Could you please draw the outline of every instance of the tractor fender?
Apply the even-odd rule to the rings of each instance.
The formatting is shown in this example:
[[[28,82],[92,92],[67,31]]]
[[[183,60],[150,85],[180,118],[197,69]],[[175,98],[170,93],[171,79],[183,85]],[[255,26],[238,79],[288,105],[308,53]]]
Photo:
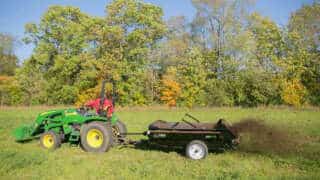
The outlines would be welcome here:
[[[105,124],[106,126],[110,126],[111,128],[111,122],[106,120],[105,118],[101,119],[96,119],[92,118],[94,119],[88,119],[90,120],[86,121],[81,125],[80,130],[80,134],[83,130],[83,129],[87,124],[95,122],[99,122]]]
[[[83,122],[85,123],[89,123],[94,121],[101,122],[108,122],[109,120],[108,119],[104,117],[94,116],[95,117],[90,117],[86,118]]]
[[[89,123],[96,122],[98,122],[106,124],[110,124],[111,126],[111,124],[110,120],[107,119],[103,117],[92,117],[94,118],[89,118],[85,120],[83,124],[82,123],[81,128],[85,125]]]

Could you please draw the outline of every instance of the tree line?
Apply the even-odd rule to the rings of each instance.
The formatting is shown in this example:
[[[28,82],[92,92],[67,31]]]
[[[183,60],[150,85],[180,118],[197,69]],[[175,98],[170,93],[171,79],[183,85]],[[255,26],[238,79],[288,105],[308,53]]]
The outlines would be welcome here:
[[[217,1],[199,0],[191,0],[196,10],[195,16],[190,20],[183,16],[172,17],[165,21],[163,17],[163,10],[155,5],[136,0],[114,0],[106,6],[106,15],[100,18],[81,12],[79,8],[68,6],[51,6],[45,13],[38,24],[31,23],[25,24],[25,37],[22,41],[35,45],[31,56],[18,65],[16,56],[12,53],[13,39],[10,35],[0,34],[0,95],[1,105],[69,104],[81,104],[90,99],[98,97],[102,79],[112,79],[117,83],[118,104],[123,105],[137,105],[166,104],[170,106],[249,106],[285,104],[295,106],[300,106],[305,104],[320,105],[320,2],[315,2],[310,5],[305,5],[292,14],[287,25],[281,27],[269,18],[250,10],[252,4],[246,0]],[[107,91],[111,92],[111,83],[107,83]]]

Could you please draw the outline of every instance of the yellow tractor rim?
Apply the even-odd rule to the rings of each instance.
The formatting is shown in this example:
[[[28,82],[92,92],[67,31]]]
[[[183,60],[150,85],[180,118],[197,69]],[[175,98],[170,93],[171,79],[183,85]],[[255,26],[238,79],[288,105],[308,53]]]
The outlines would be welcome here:
[[[43,144],[46,148],[50,149],[49,148],[53,147],[54,143],[54,137],[52,135],[48,134],[44,136],[43,139]]]
[[[92,146],[90,147],[99,148],[103,143],[103,135],[101,131],[97,129],[90,129],[88,132],[86,137],[88,145]]]

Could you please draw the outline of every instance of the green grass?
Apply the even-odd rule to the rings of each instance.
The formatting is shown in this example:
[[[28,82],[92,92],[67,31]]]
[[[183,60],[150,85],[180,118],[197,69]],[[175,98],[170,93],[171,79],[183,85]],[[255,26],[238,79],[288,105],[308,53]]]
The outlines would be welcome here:
[[[236,122],[243,118],[251,117],[262,119],[268,124],[280,128],[289,133],[292,138],[300,138],[304,141],[296,146],[291,147],[293,151],[285,152],[274,152],[269,149],[251,150],[249,146],[245,143],[241,145],[239,150],[221,153],[210,153],[206,159],[199,161],[194,161],[187,159],[176,151],[166,152],[154,149],[144,150],[127,147],[118,147],[111,149],[108,153],[96,154],[83,152],[79,147],[71,147],[67,144],[63,144],[61,148],[52,152],[42,149],[37,140],[26,143],[16,143],[11,135],[12,130],[20,125],[33,122],[38,113],[47,110],[47,107],[39,107],[27,108],[23,107],[15,108],[0,108],[0,179],[276,179],[316,179],[320,177],[320,112],[317,108],[300,110],[285,108],[257,108],[253,109],[231,108],[198,109],[190,111],[193,115],[203,120],[215,122],[219,118],[224,118],[231,122]],[[189,110],[183,109],[170,110],[163,108],[142,108],[130,109],[119,110],[118,115],[127,125],[129,132],[143,132],[151,122],[157,119],[176,121],[180,120],[184,113]],[[145,138],[136,135],[134,139]]]

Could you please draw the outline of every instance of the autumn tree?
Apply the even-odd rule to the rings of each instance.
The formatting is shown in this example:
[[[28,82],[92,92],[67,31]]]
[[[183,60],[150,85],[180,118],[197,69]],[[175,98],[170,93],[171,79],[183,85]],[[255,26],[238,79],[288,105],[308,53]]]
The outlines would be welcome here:
[[[171,68],[168,68],[166,74],[164,74],[161,80],[161,89],[160,87],[161,98],[160,96],[161,101],[168,105],[170,107],[174,107],[177,105],[177,101],[178,101],[181,95],[181,87],[179,83],[177,81],[177,69],[173,67],[169,67]]]

